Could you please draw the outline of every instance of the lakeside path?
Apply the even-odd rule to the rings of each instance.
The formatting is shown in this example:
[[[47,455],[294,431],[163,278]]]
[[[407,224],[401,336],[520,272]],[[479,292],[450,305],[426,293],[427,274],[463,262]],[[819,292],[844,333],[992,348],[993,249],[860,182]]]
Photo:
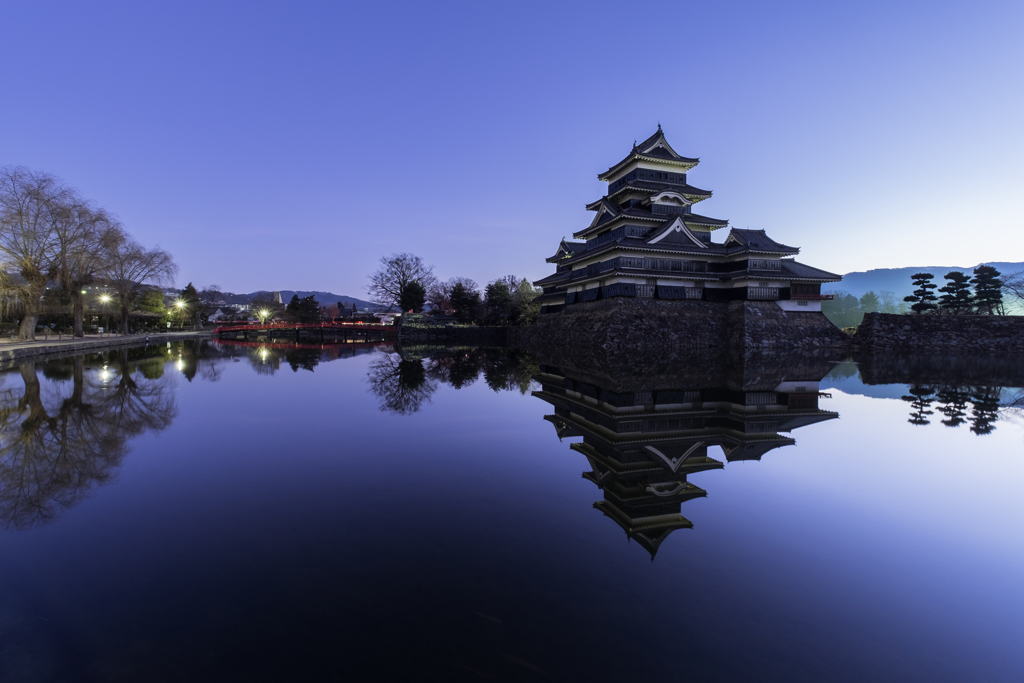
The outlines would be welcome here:
[[[117,347],[160,343],[192,339],[204,339],[213,338],[213,330],[170,333],[149,334],[147,343],[147,334],[101,336],[97,335],[88,335],[83,339],[68,339],[0,344],[0,366],[6,366],[17,363],[25,359],[57,355],[71,355]]]

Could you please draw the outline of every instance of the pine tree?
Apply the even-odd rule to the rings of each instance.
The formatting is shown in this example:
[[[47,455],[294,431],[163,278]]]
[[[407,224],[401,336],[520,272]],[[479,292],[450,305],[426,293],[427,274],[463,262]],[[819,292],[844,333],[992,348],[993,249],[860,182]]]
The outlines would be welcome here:
[[[416,312],[421,312],[426,300],[426,289],[422,283],[416,280],[413,280],[402,286],[398,303],[403,312],[411,311]]]
[[[881,303],[879,298],[873,291],[869,291],[862,296],[859,301],[860,309],[864,313],[878,312],[881,308]]]
[[[936,298],[932,292],[937,286],[932,282],[933,274],[929,273],[917,273],[911,276],[913,284],[916,288],[911,296],[904,297],[904,301],[908,302],[912,302],[911,309],[916,313],[920,314],[936,308],[935,302]]]
[[[948,283],[937,291],[943,293],[939,300],[939,306],[945,312],[957,314],[969,312],[971,304],[970,278],[964,273],[957,271],[951,271],[944,276]]]
[[[918,425],[926,425],[930,423],[928,416],[932,415],[935,411],[930,410],[933,399],[934,390],[930,387],[919,385],[912,385],[909,389],[909,395],[901,396],[902,400],[908,402],[913,409],[908,420],[911,424]]]
[[[464,322],[472,319],[476,311],[480,304],[480,296],[477,290],[467,288],[464,283],[458,281],[453,288],[450,297],[451,305],[455,314],[459,320]]]
[[[293,294],[293,295],[285,309],[287,315],[290,320],[297,321],[301,320],[301,314],[302,306],[301,301],[297,294]]]
[[[995,267],[983,265],[974,269],[974,276],[970,282],[974,285],[975,291],[974,302],[978,313],[992,314],[997,313],[1002,313],[1002,281],[998,278],[1001,274]]]
[[[988,434],[995,430],[995,423],[998,419],[1000,389],[996,387],[979,387],[972,395],[971,431],[979,435]]]

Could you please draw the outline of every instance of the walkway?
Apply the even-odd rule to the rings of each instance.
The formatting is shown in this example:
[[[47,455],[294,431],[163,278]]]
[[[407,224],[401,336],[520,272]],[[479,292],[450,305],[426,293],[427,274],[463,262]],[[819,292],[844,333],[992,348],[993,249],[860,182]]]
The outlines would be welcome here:
[[[131,345],[139,345],[147,343],[147,335],[150,344],[198,338],[212,338],[212,331],[188,331],[154,334],[116,335],[88,335],[84,338],[77,339],[66,336],[62,339],[58,339],[54,336],[47,340],[41,338],[30,342],[19,341],[13,342],[0,342],[0,363],[5,364],[28,358],[57,354],[72,354],[80,352],[101,350],[107,348]]]

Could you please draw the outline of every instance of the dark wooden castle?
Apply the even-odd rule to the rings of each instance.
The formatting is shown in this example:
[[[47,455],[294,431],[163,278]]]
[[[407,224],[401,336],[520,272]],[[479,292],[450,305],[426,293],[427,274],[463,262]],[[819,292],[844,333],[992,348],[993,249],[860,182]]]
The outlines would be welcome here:
[[[573,234],[577,241],[562,240],[548,262],[555,264],[557,272],[534,283],[544,290],[539,299],[542,313],[554,313],[576,303],[615,297],[641,297],[663,299],[716,301],[744,300],[775,301],[785,311],[806,312],[820,311],[822,283],[839,281],[842,277],[793,260],[799,249],[775,241],[762,230],[731,229],[723,242],[712,241],[712,232],[728,226],[727,221],[694,213],[693,205],[711,197],[712,193],[688,184],[687,175],[700,160],[681,156],[670,146],[660,126],[655,134],[632,149],[625,158],[597,177],[608,184],[607,195],[585,207],[596,214],[589,226]]]

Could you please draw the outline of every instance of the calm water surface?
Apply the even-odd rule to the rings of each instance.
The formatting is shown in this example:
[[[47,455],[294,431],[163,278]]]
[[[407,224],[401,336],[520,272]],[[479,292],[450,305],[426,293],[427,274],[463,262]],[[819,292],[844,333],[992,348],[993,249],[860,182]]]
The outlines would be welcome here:
[[[0,372],[0,681],[444,680],[575,681],[762,680],[1024,681],[1024,495],[1024,434],[1020,382],[998,362],[971,375],[914,370],[902,362],[866,364],[816,362],[703,372],[683,367],[673,376],[558,367],[502,350],[291,349],[206,343],[138,349],[28,364]]]

